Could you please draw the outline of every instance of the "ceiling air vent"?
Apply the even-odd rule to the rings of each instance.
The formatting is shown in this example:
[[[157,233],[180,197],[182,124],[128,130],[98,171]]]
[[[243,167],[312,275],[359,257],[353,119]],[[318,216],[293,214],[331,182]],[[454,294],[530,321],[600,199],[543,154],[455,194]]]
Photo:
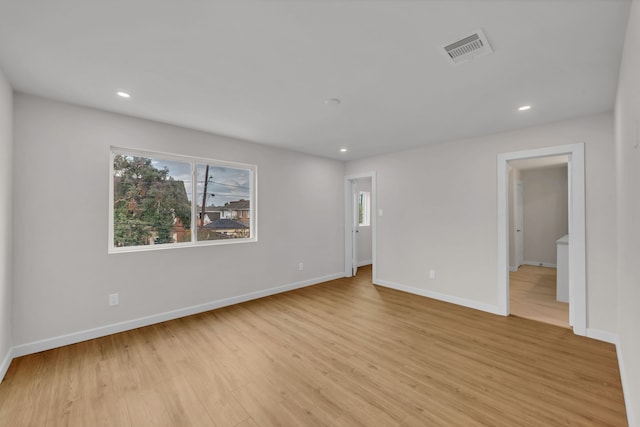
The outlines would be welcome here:
[[[443,48],[446,54],[452,62],[457,63],[468,61],[480,56],[486,55],[493,52],[493,51],[487,39],[481,29],[459,40],[443,46]]]

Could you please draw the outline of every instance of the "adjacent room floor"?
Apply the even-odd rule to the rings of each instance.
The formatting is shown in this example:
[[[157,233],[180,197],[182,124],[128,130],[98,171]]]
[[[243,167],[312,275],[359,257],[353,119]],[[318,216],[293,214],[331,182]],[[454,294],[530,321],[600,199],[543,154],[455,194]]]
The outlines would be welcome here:
[[[372,285],[370,267],[363,267],[356,278],[346,278],[15,359],[0,386],[0,426],[246,426],[417,426],[626,425],[626,415],[614,345],[574,335],[571,330],[516,317],[504,317]]]
[[[556,268],[551,268],[526,265],[522,265],[517,272],[510,272],[510,313],[515,316],[563,327],[569,328],[569,304],[556,301]]]

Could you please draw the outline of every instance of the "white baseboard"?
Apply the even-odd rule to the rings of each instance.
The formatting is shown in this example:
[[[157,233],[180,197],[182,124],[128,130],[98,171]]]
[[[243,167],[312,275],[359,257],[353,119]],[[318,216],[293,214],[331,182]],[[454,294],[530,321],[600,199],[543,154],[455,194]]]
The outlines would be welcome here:
[[[509,269],[510,272],[516,272],[518,271],[518,267],[516,266],[510,266]]]
[[[624,397],[628,423],[629,427],[640,427],[639,425],[635,424],[635,407],[631,400],[629,389],[626,370],[623,360],[621,347],[618,335],[610,332],[589,328],[587,328],[586,333],[587,337],[610,343],[616,345],[616,352]]]
[[[372,264],[372,260],[365,260],[363,261],[359,261],[357,264],[358,267],[361,267],[366,265],[370,265]]]
[[[636,409],[634,403],[631,401],[630,390],[627,380],[627,374],[625,366],[623,361],[621,344],[618,340],[615,344],[616,344],[616,351],[620,373],[624,399],[625,403],[628,423],[629,427],[640,427],[640,425],[635,423],[635,411]]]
[[[482,311],[499,315],[503,315],[499,307],[479,302],[458,297],[431,291],[405,285],[399,284],[382,279],[377,279],[375,284],[414,294],[454,304]]]
[[[614,333],[606,331],[590,328],[586,328],[586,336],[590,338],[606,342],[613,344],[617,344],[618,340],[618,335]]]
[[[7,353],[2,362],[0,365],[0,381],[1,383],[10,365],[13,358],[14,358],[13,351],[14,353],[13,348],[10,348]]]
[[[557,264],[548,263],[536,261],[523,261],[522,265],[539,266],[553,268],[557,268]]]
[[[90,329],[19,345],[13,347],[12,352],[8,355],[9,361],[13,358],[72,344],[154,324],[187,316],[268,296],[321,283],[343,277],[344,273],[338,273],[259,291],[224,299],[148,316]]]

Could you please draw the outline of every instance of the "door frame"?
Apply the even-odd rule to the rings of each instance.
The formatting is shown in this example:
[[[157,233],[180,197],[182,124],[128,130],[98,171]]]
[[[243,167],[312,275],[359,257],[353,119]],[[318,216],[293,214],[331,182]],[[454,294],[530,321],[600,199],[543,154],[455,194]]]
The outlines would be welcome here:
[[[345,176],[344,181],[344,205],[345,209],[344,222],[344,277],[352,277],[352,250],[353,252],[351,226],[354,213],[354,208],[352,200],[352,186],[357,180],[371,178],[371,213],[370,218],[371,224],[372,246],[372,279],[375,284],[377,276],[377,194],[376,171],[362,173]]]
[[[508,203],[509,199],[508,164],[510,160],[545,157],[561,155],[568,155],[568,183],[569,214],[568,223],[570,240],[569,251],[569,285],[571,297],[570,306],[574,322],[572,331],[577,335],[586,336],[587,322],[586,289],[586,259],[585,182],[584,143],[572,144],[500,154],[497,157],[498,193],[498,293],[499,313],[506,316],[510,314],[509,303],[509,220]]]

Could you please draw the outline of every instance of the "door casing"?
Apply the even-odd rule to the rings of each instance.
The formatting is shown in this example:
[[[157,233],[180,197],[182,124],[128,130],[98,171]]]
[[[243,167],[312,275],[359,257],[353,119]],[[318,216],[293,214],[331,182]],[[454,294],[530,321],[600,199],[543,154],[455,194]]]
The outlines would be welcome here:
[[[499,314],[509,315],[509,222],[508,203],[509,197],[508,162],[512,160],[564,155],[568,155],[569,209],[568,227],[570,239],[569,250],[569,280],[571,317],[573,321],[573,330],[575,334],[585,336],[587,332],[586,279],[586,253],[585,184],[584,142],[566,145],[499,154],[497,158],[498,194],[498,292]]]
[[[358,179],[371,178],[371,214],[370,219],[371,223],[372,243],[372,278],[374,283],[376,283],[377,277],[377,252],[376,248],[377,242],[377,218],[378,214],[377,205],[377,194],[376,171],[345,176],[344,187],[344,204],[345,208],[344,225],[344,277],[351,277],[354,275],[352,263],[353,257],[354,236],[355,232],[352,225],[355,213],[355,200],[353,200],[353,186]]]

